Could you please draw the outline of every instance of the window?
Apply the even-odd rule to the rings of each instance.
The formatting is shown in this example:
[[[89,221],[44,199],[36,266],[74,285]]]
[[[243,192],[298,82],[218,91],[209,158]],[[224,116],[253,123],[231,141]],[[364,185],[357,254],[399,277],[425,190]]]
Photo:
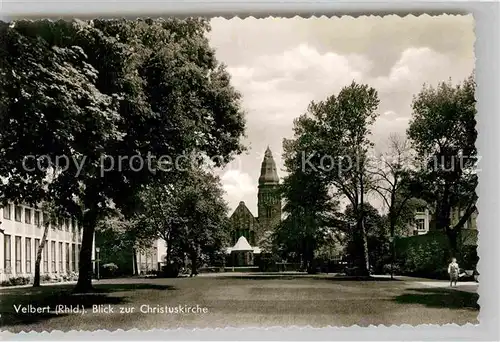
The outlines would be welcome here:
[[[157,259],[158,261],[157,252],[157,247],[154,247],[152,252],[151,261],[151,269],[155,270],[157,267]]]
[[[76,264],[76,245],[74,244],[72,244],[72,249],[71,247],[72,255],[72,259],[71,257],[72,265],[72,269],[75,273],[77,271]]]
[[[59,272],[62,273],[63,273],[63,243],[61,242],[59,242]]]
[[[34,247],[35,257],[35,262],[38,254],[38,250],[40,245],[40,239],[35,239]]]
[[[35,211],[34,214],[34,224],[39,227],[40,225],[40,213],[39,211]]]
[[[416,221],[416,225],[417,231],[425,231],[425,220],[423,219],[417,219]]]
[[[51,241],[51,270],[54,274],[55,273],[57,272],[56,265],[56,243],[55,241]]]
[[[62,230],[63,227],[62,227],[64,223],[63,221],[65,220],[61,218],[59,218],[55,221],[58,223],[56,223],[58,230]]]
[[[427,209],[423,206],[419,207],[418,207],[416,211],[416,212],[421,214],[424,213],[425,213],[425,209]]]
[[[37,256],[40,243],[40,239],[35,239],[34,249],[35,255],[35,260]]]
[[[20,206],[15,206],[15,221],[20,222],[21,222],[22,212],[22,207]]]
[[[21,273],[22,272],[21,265],[22,252],[21,247],[21,237],[17,236],[15,238],[15,270],[17,274]]]
[[[4,235],[4,269],[6,274],[11,274],[11,236],[9,235]]]
[[[268,207],[266,209],[266,216],[267,218],[271,218],[271,212],[272,214],[271,210],[271,209],[272,208]]]
[[[31,263],[32,259],[31,244],[31,238],[25,238],[25,252],[26,264],[25,269],[26,267],[26,273],[31,273]]]
[[[43,213],[43,224],[44,226],[49,223],[49,217],[47,213]],[[52,226],[52,229],[54,229],[54,226]]]
[[[76,265],[76,270],[78,270],[79,266],[79,261],[80,253],[81,245],[77,245],[77,250],[76,254],[77,252]]]
[[[65,262],[66,260],[66,272],[69,273],[70,271],[70,247],[69,243],[66,243],[66,248],[65,253],[66,257]]]
[[[11,206],[12,205],[8,204],[7,205],[3,207],[3,218],[6,219],[10,220],[11,218]]]
[[[65,225],[65,230],[67,231],[71,230],[68,228],[70,227],[70,223],[69,219],[64,219]]]
[[[31,209],[25,208],[25,223],[30,224],[31,224]]]
[[[43,272],[45,273],[49,273],[48,260],[48,241],[46,240],[44,245],[43,252]]]

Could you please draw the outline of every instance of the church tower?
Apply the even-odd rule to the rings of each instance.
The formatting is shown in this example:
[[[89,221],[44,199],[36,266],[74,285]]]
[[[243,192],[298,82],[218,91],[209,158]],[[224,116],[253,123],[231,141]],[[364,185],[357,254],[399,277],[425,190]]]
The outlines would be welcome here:
[[[282,214],[281,199],[277,192],[279,184],[279,178],[277,172],[276,165],[269,147],[269,145],[265,151],[265,155],[261,165],[261,171],[258,183],[258,219],[260,227],[259,238],[261,238],[266,232],[271,231],[280,223]]]

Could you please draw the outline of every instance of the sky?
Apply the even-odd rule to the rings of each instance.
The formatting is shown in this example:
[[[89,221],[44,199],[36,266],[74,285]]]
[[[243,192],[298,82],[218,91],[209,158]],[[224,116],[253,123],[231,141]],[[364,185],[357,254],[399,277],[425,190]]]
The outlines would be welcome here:
[[[284,177],[282,157],[282,139],[293,137],[293,120],[304,113],[310,101],[318,101],[338,92],[353,81],[368,84],[378,91],[380,102],[378,110],[379,117],[373,127],[371,139],[375,144],[377,150],[383,150],[391,133],[404,134],[411,116],[412,97],[420,91],[424,83],[434,85],[451,78],[452,82],[460,82],[472,73],[475,64],[474,49],[474,21],[472,16],[408,16],[402,18],[396,15],[381,17],[302,18],[284,19],[275,18],[263,19],[215,18],[211,20],[212,30],[209,34],[209,38],[219,60],[227,65],[234,86],[242,95],[242,106],[246,113],[247,129],[244,142],[249,148],[248,152],[238,157],[221,172],[221,178],[231,212],[243,200],[252,213],[257,214],[257,182],[265,149],[269,144],[277,165],[279,177]]]

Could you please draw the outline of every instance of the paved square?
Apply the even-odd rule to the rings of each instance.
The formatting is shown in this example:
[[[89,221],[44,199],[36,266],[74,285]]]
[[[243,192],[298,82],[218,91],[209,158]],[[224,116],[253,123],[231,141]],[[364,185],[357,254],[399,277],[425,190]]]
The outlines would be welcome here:
[[[35,288],[1,289],[1,328],[14,332],[25,331],[61,330],[130,329],[214,327],[236,326],[234,327],[309,325],[314,327],[383,324],[415,324],[477,323],[478,309],[477,302],[478,294],[430,286],[417,281],[383,279],[360,281],[339,279],[331,277],[277,276],[248,276],[241,277],[229,276],[168,279],[126,279],[104,280],[95,283],[96,293],[87,295],[71,295],[72,285]],[[30,304],[36,307],[51,306],[51,312],[42,314],[16,313],[15,308]],[[86,313],[53,313],[55,305],[61,305],[74,310],[84,304]],[[92,312],[93,307],[100,310],[97,314]]]

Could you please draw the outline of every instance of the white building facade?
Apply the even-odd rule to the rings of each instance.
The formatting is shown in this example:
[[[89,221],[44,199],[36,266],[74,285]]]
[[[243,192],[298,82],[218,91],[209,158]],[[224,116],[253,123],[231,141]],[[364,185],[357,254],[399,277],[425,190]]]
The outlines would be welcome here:
[[[414,233],[411,235],[423,235],[428,233],[430,226],[431,215],[430,214],[429,209],[425,207],[421,207],[416,210],[414,219],[411,224],[412,233]]]
[[[43,221],[47,219],[47,215],[40,210],[27,206],[10,204],[0,209],[0,282],[15,277],[24,277],[33,278],[37,251],[43,237],[44,227]],[[58,220],[56,224],[50,226],[46,239],[46,244],[43,250],[40,266],[40,272],[41,276],[47,275],[52,276],[60,276],[74,272],[78,272],[82,232],[77,221],[70,218],[63,218]]]

